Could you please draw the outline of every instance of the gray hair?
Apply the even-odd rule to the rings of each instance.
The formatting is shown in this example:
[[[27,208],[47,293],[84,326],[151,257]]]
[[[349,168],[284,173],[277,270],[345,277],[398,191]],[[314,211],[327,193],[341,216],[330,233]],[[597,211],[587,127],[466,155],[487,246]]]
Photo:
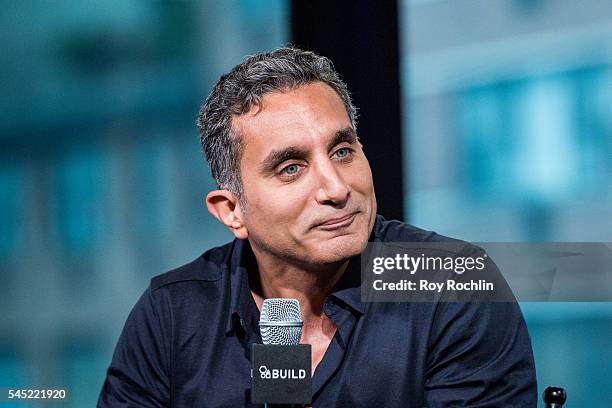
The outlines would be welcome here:
[[[240,162],[244,146],[241,135],[232,130],[232,117],[247,113],[254,105],[259,105],[263,96],[271,92],[280,92],[318,81],[325,83],[335,91],[343,102],[354,129],[357,124],[357,109],[353,104],[346,85],[340,78],[329,59],[311,52],[292,47],[284,47],[268,53],[263,53],[250,56],[219,79],[198,114],[196,123],[200,132],[200,141],[213,176],[220,188],[229,190],[242,199],[244,192],[240,172]]]

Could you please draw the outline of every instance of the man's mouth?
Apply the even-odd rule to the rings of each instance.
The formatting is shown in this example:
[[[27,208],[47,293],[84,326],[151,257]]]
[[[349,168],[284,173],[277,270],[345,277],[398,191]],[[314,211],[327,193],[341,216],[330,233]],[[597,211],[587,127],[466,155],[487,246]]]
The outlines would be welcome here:
[[[333,230],[346,227],[350,225],[354,220],[359,211],[355,211],[357,212],[352,212],[343,216],[331,218],[325,220],[319,223],[315,224],[315,228],[326,230]]]

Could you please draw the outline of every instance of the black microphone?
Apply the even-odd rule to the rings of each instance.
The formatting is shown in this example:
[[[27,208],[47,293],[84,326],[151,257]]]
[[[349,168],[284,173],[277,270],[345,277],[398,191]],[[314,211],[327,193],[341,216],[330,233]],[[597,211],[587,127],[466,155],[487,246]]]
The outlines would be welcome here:
[[[566,401],[566,393],[564,389],[559,387],[554,387],[550,386],[552,387],[548,387],[544,390],[543,397],[546,408],[561,408]]]
[[[252,402],[258,404],[310,404],[312,397],[311,364],[311,346],[307,344],[299,344],[303,325],[299,302],[295,299],[272,298],[264,300],[260,316],[260,330],[263,344],[252,344]]]

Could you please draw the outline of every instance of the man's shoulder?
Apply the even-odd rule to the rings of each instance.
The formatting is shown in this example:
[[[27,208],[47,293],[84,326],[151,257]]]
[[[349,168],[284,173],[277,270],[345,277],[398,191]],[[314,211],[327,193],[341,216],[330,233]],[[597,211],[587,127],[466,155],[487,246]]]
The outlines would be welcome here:
[[[425,247],[431,252],[441,252],[448,253],[452,255],[459,255],[466,256],[485,253],[484,249],[474,244],[467,241],[439,234],[434,231],[425,230],[398,220],[386,220],[383,216],[377,215],[374,231],[374,241],[384,243],[424,243]]]
[[[191,281],[196,282],[200,281],[209,282],[219,281],[227,267],[234,243],[230,242],[222,246],[211,248],[194,260],[177,268],[156,276],[152,278],[150,287],[152,291],[174,284]]]
[[[379,241],[384,242],[444,242],[465,243],[465,241],[438,234],[437,232],[422,229],[398,220],[386,220],[382,215],[377,215],[374,231],[374,238]]]

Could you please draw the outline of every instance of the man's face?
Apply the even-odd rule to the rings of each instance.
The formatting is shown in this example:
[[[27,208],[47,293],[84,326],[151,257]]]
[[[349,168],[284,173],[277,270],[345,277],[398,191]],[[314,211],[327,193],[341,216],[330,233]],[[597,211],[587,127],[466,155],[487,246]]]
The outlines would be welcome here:
[[[376,203],[371,170],[342,101],[332,88],[319,81],[291,90],[266,94],[260,106],[255,106],[249,112],[233,119],[233,126],[243,136],[244,150],[240,165],[246,205],[242,218],[255,253],[265,253],[292,263],[311,265],[337,263],[361,252],[366,245],[375,220]]]

